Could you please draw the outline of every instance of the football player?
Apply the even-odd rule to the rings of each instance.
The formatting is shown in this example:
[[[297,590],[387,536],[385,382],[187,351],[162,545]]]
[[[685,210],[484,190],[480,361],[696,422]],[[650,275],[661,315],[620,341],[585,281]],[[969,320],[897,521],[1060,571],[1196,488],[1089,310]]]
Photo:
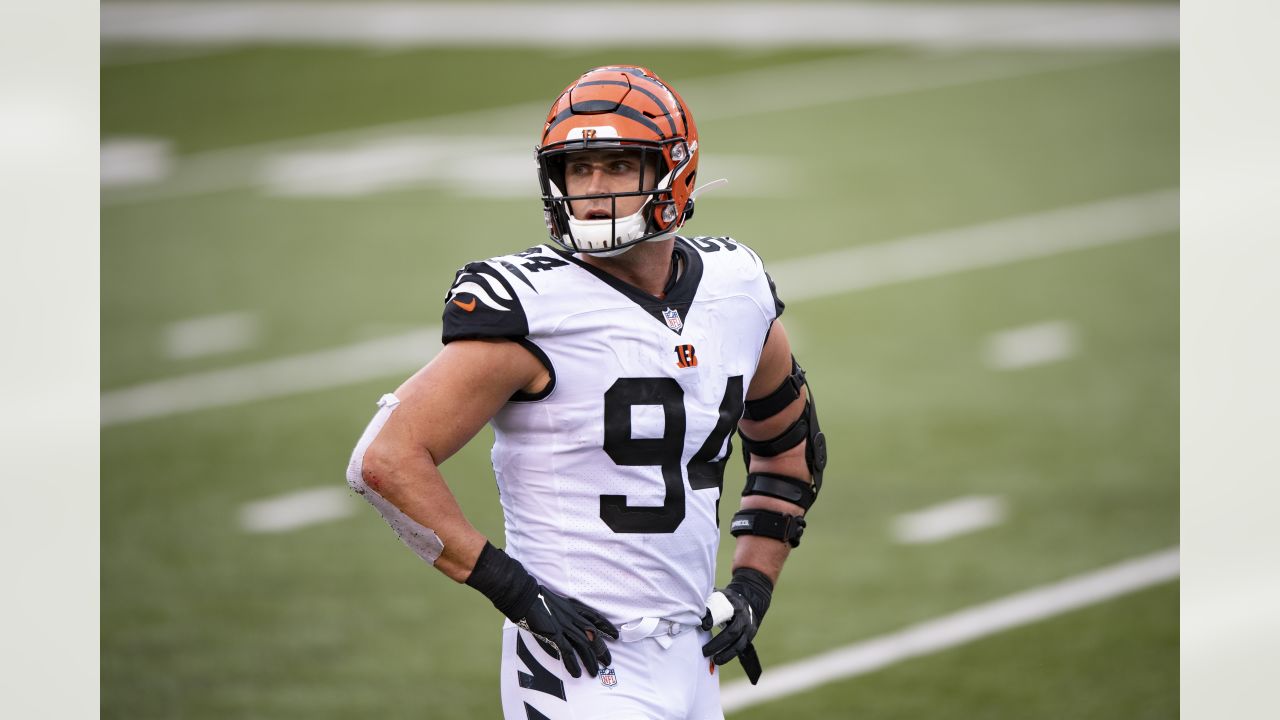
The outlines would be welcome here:
[[[375,506],[408,546],[445,575],[482,593],[507,619],[502,633],[501,696],[506,718],[658,717],[721,718],[718,666],[738,657],[753,683],[762,672],[752,641],[767,612],[782,565],[806,528],[804,517],[819,492],[827,452],[804,372],[794,360],[780,316],[784,308],[756,252],[728,237],[685,237],[675,234],[693,214],[699,147],[693,116],[678,94],[650,70],[632,65],[592,68],[561,93],[549,110],[536,155],[550,243],[467,265],[459,271],[444,301],[443,350],[380,404],[353,453],[346,477],[353,488]],[[438,468],[488,422],[495,430],[492,460],[505,519],[505,551],[478,532],[464,516]],[[741,435],[748,467],[739,509],[729,523],[736,545],[730,582],[714,588],[723,479],[735,429]]]

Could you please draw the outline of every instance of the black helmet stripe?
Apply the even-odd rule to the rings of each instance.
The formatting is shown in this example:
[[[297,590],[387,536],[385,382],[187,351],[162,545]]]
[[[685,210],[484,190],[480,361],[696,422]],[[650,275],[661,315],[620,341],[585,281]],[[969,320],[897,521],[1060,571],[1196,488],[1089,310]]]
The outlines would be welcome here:
[[[620,81],[612,80],[598,80],[578,83],[576,87],[600,85],[614,85],[626,87],[636,90],[647,96],[659,107],[663,108],[665,112],[664,116],[667,120],[670,130],[672,136],[676,135],[677,131],[672,115],[671,109],[667,108],[665,103],[660,100],[654,93],[647,89]]]
[[[569,108],[558,113],[548,125],[544,133],[544,137],[560,123],[578,113],[606,112],[611,111],[640,123],[650,129],[661,138],[666,138],[659,126],[641,112],[626,105],[616,105],[611,101],[591,100],[574,104]]]
[[[669,93],[675,103],[675,111],[679,113],[684,127],[684,135],[687,137],[689,133],[689,121],[684,108],[680,99],[678,99],[673,91],[662,81],[655,77],[641,75]],[[659,105],[665,107],[664,103],[658,102]],[[673,135],[674,133],[674,122],[673,125]]]

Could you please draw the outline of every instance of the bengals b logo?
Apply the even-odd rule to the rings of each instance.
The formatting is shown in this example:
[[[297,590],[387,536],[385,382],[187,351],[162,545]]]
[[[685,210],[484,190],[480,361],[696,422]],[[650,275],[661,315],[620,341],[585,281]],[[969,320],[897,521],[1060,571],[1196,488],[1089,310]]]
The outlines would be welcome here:
[[[689,344],[675,346],[674,350],[677,356],[677,366],[680,368],[697,367],[698,363],[695,353],[695,349],[693,345]]]

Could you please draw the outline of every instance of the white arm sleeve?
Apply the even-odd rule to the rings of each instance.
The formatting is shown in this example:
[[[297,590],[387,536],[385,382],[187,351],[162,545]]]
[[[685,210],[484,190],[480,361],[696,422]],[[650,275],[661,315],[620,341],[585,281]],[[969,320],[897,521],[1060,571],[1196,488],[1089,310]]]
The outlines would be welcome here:
[[[409,517],[367,485],[363,479],[363,460],[366,451],[400,401],[393,394],[387,393],[378,402],[378,410],[368,425],[353,451],[346,473],[347,482],[352,489],[375,507],[404,543],[432,566],[444,548],[443,543],[432,529],[426,527]]]

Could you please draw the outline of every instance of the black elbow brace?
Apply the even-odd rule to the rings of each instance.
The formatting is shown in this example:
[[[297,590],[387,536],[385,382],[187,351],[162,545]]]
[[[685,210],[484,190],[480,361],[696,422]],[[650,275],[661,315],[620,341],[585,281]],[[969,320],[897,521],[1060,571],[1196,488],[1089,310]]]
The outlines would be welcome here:
[[[742,495],[763,495],[788,501],[808,511],[816,499],[821,487],[823,474],[827,461],[826,441],[819,425],[814,397],[803,370],[793,358],[792,372],[777,389],[764,398],[746,402],[744,416],[752,420],[763,420],[782,411],[799,397],[802,386],[810,391],[802,415],[777,437],[763,441],[751,440],[742,434],[744,459],[749,473]],[[804,517],[762,509],[741,510],[733,516],[730,531],[733,536],[748,534],[774,538],[797,547],[806,525]],[[776,456],[807,440],[805,460],[813,482],[774,473],[750,473],[750,454],[766,457]]]
[[[804,516],[792,515],[763,509],[739,510],[732,518],[730,533],[735,537],[746,534],[773,538],[789,544],[794,548],[798,546],[806,524]]]
[[[827,448],[825,436],[820,430],[814,395],[807,382],[804,371],[793,358],[792,372],[777,389],[764,398],[745,403],[744,417],[753,420],[764,420],[783,410],[798,398],[802,387],[808,389],[808,398],[802,413],[793,424],[776,437],[762,441],[755,441],[739,433],[742,438],[744,460],[750,473],[749,454],[765,457],[773,457],[794,447],[802,441],[807,440],[805,455],[808,468],[813,479],[813,492],[815,496],[821,488],[823,471],[827,463]]]
[[[803,515],[793,515],[766,509],[739,510],[732,518],[730,532],[735,537],[746,534],[768,537],[787,543],[794,547],[798,546],[806,525]],[[761,495],[778,498],[795,504],[807,511],[816,498],[816,491],[812,483],[777,473],[749,473],[742,495]]]

